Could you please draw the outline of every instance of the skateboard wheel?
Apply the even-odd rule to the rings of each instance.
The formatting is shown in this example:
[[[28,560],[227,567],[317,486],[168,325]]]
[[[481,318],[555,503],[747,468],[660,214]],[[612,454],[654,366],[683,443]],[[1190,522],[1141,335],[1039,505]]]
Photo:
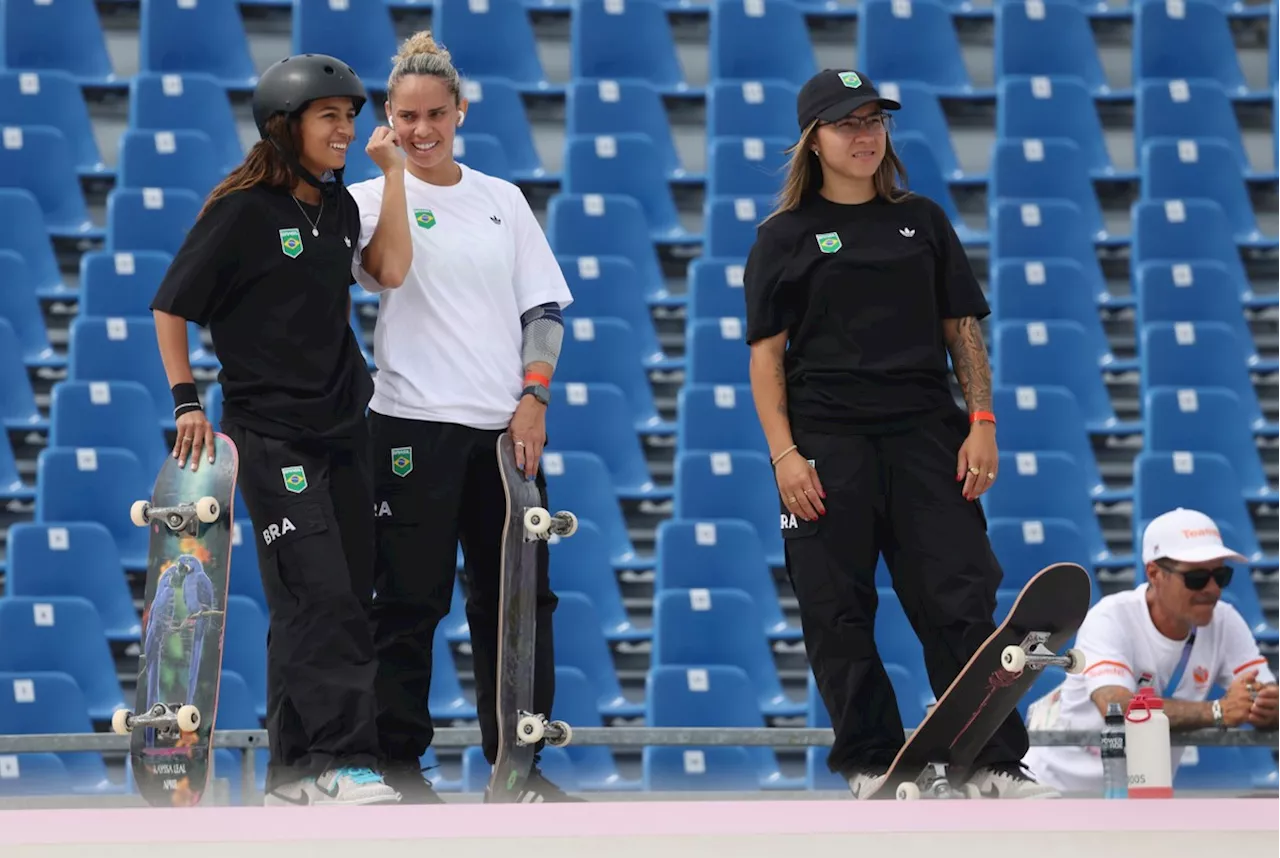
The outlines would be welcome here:
[[[1072,648],[1067,651],[1066,655],[1069,661],[1065,669],[1068,674],[1079,674],[1085,669],[1086,663],[1086,658],[1084,653],[1080,649]]]
[[[532,744],[542,740],[544,733],[544,725],[542,720],[536,716],[528,715],[521,718],[517,724],[517,734],[520,740],[527,744]]]
[[[1020,673],[1025,668],[1027,655],[1021,647],[1012,645],[1007,647],[1002,651],[1001,658],[1001,664],[1004,669],[1012,673]]]
[[[918,785],[912,782],[899,784],[896,791],[896,799],[902,801],[913,801],[921,798],[921,793]]]
[[[524,527],[531,535],[540,537],[548,534],[551,528],[552,520],[548,511],[540,507],[531,507],[525,511],[523,518]]]
[[[558,511],[554,516],[554,518],[560,526],[557,532],[562,537],[567,538],[573,536],[576,532],[578,528],[578,519],[574,513],[566,511]]]
[[[195,706],[185,705],[178,709],[176,714],[177,726],[183,732],[194,732],[199,728],[201,721],[200,714],[198,710]]]
[[[548,744],[554,747],[562,747],[571,743],[572,736],[572,727],[566,722],[557,720],[550,722],[550,726],[559,731],[560,735],[557,739],[548,739]]]
[[[113,712],[111,723],[113,733],[120,735],[125,735],[131,732],[129,721],[131,714],[127,709],[119,709]]]
[[[149,523],[147,516],[151,504],[145,500],[136,500],[131,507],[130,516],[131,520],[134,525],[140,527],[146,527]]]
[[[207,496],[200,499],[196,505],[196,513],[198,518],[201,522],[206,524],[216,522],[220,515],[220,506],[217,500],[212,497]]]

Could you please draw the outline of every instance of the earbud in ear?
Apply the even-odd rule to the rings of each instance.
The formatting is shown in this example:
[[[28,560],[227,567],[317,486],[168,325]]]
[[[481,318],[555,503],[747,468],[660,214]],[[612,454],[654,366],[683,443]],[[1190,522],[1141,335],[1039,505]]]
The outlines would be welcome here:
[[[461,127],[465,120],[465,112],[460,112],[457,122],[457,126]]]

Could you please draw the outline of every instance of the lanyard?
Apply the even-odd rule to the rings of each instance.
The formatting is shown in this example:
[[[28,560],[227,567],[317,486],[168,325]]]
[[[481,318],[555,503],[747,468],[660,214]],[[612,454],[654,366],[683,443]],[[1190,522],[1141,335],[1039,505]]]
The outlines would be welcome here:
[[[1182,652],[1180,659],[1175,668],[1163,695],[1164,699],[1170,699],[1180,682],[1183,675],[1196,640],[1196,632],[1193,630],[1187,640]]]

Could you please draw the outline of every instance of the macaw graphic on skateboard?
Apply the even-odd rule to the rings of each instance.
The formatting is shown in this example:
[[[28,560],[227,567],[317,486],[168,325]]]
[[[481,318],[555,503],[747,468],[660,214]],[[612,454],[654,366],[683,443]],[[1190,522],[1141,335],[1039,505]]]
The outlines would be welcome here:
[[[202,456],[199,469],[193,472],[189,461],[183,469],[170,455],[158,474],[150,501],[138,500],[130,511],[133,524],[151,530],[144,599],[142,647],[134,711],[118,710],[111,721],[114,732],[131,735],[130,755],[134,779],[144,800],[155,806],[188,806],[200,803],[208,783],[223,650],[238,452],[227,436],[215,434],[215,463]]]

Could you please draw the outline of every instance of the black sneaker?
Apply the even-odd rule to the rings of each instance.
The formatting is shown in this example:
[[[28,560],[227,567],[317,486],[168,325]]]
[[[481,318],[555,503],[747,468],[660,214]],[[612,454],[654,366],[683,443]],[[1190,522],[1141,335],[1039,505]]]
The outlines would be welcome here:
[[[570,796],[543,775],[540,769],[535,764],[517,800],[520,803],[581,803],[587,801],[583,798]]]
[[[411,763],[388,763],[383,772],[384,782],[401,794],[400,804],[444,804],[444,800],[434,789],[423,775],[428,769],[420,768],[419,764],[415,761]]]

